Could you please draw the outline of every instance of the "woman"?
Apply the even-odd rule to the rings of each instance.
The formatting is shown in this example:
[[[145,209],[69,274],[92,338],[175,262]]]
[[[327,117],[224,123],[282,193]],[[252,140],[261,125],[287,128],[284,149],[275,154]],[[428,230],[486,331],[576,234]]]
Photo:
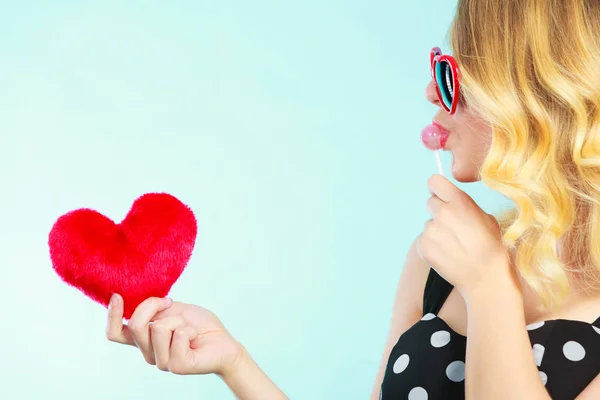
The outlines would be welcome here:
[[[600,2],[596,0],[460,0],[450,34],[454,58],[432,52],[433,79],[426,89],[426,99],[439,106],[434,133],[441,135],[444,148],[453,154],[452,174],[457,181],[468,182],[479,180],[513,200],[516,208],[497,219],[483,212],[470,197],[438,174],[427,182],[432,195],[426,206],[432,217],[410,251],[399,283],[389,337],[371,398],[396,399],[600,399],[600,390],[600,254]],[[127,328],[121,324],[123,301],[115,294],[110,310],[107,335],[110,340],[138,346],[148,363],[177,374],[219,374],[241,400],[287,398],[256,365],[243,347],[231,337],[215,315],[200,307],[153,298],[139,305]]]

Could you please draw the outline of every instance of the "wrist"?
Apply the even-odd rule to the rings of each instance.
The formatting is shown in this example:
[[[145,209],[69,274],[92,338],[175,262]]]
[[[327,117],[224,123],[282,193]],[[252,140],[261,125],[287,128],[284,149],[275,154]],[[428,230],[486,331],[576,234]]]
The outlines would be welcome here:
[[[237,350],[233,357],[229,361],[225,363],[221,371],[217,374],[226,382],[232,381],[242,374],[244,370],[246,370],[251,367],[254,362],[252,358],[249,353],[242,344],[236,341],[236,346]]]
[[[240,352],[234,361],[229,364],[219,375],[224,382],[232,391],[239,400],[262,400],[266,399],[279,400],[290,400],[270,379],[260,368],[243,346],[240,345]]]
[[[515,289],[512,285],[499,283],[486,287],[482,287],[481,290],[473,291],[464,297],[469,316],[473,316],[479,313],[485,313],[496,312],[493,310],[513,310],[516,312],[522,312],[524,308],[524,303],[521,293]]]
[[[500,260],[489,268],[487,272],[486,279],[482,281],[477,285],[462,292],[463,297],[467,306],[491,306],[497,303],[507,304],[522,305],[523,301],[521,288],[516,272],[510,264]]]

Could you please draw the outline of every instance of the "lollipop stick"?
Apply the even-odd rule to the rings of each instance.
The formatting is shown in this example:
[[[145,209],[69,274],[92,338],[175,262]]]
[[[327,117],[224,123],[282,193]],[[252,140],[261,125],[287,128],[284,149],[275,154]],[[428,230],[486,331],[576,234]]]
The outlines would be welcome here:
[[[434,152],[435,154],[438,168],[439,174],[443,176],[444,174],[442,165],[439,153],[439,150],[438,150]]]

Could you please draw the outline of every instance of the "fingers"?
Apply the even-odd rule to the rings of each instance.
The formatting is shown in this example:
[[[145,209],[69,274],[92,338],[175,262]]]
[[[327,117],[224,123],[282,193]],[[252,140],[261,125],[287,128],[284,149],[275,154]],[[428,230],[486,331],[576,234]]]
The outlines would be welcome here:
[[[427,185],[430,192],[444,202],[449,202],[457,193],[462,192],[446,178],[438,174],[436,174],[431,176],[428,180]]]
[[[123,326],[123,322],[124,303],[122,297],[115,293],[111,298],[108,309],[108,314],[106,332],[106,336],[108,340],[113,342],[130,345],[134,345],[134,343],[127,326]]]
[[[185,326],[185,320],[179,315],[168,317],[153,322],[151,326],[151,339],[154,352],[154,356],[157,368],[163,371],[168,371],[170,355],[170,349],[173,332],[177,329]]]
[[[434,218],[436,217],[439,212],[446,203],[443,202],[440,198],[435,195],[433,195],[427,200],[426,205],[427,212]]]
[[[192,343],[196,340],[198,334],[196,330],[189,326],[176,329],[173,335],[173,339],[171,345],[171,354],[169,362],[169,370],[175,374],[189,374],[195,363],[194,354],[190,347]]]
[[[434,220],[432,218],[426,222],[424,232],[418,237],[417,246],[417,252],[420,258],[431,267],[435,267],[438,261],[437,256],[439,254],[439,250],[442,246],[444,241],[441,240],[441,232],[434,224]]]
[[[152,345],[150,322],[157,313],[170,307],[173,302],[169,299],[153,297],[145,300],[137,307],[129,321],[128,326],[131,336],[136,346],[139,348],[147,362],[152,365],[156,364],[154,352]]]

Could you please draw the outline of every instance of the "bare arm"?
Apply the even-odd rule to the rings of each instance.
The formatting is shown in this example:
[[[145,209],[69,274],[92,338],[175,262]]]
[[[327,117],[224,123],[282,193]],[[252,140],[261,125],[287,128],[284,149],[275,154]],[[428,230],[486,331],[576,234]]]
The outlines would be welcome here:
[[[415,239],[410,248],[402,270],[397,289],[393,306],[392,317],[388,336],[383,353],[379,368],[370,397],[371,400],[378,400],[386,365],[392,349],[401,335],[422,318],[422,304],[425,285],[430,268],[419,256],[417,252]]]
[[[243,350],[242,355],[231,370],[221,376],[223,380],[239,400],[290,400],[258,366],[247,352]]]
[[[468,316],[465,386],[465,399],[502,400],[506,399],[523,400],[551,400],[538,373],[526,327],[522,298],[515,284],[502,277],[493,280],[495,286],[487,286],[475,293],[463,295],[467,304]],[[489,270],[493,271],[495,266],[490,266]]]
[[[466,360],[466,376],[465,381],[466,399],[481,399],[550,400],[550,396],[544,386],[535,363],[528,333],[526,329],[522,297],[517,293],[514,284],[502,284],[502,279],[497,279],[498,287],[487,290],[485,294],[474,295],[469,299],[465,298],[468,310],[468,336]],[[576,397],[576,400],[587,400],[600,399],[600,374]]]

